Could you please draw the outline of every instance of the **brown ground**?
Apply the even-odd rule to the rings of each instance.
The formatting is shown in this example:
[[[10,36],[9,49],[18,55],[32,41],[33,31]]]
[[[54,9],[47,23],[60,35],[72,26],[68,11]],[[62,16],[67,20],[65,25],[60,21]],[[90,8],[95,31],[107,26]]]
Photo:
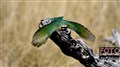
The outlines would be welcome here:
[[[110,44],[108,43],[102,42],[101,39],[111,34],[111,29],[114,28],[115,28],[120,31],[120,0],[118,3],[118,0],[114,1],[99,2],[97,1],[88,1],[70,2],[58,2],[60,1],[54,2],[50,2],[41,1],[37,2],[30,0],[32,1],[27,1],[23,0],[19,1],[8,1],[2,0],[4,1],[0,2],[0,13],[1,11],[0,18],[0,39],[1,46],[0,49],[0,55],[2,55],[0,58],[0,65],[3,67],[85,67],[82,65],[76,60],[70,57],[64,55],[56,45],[49,39],[45,44],[38,48],[34,47],[31,43],[32,37],[34,33],[38,28],[38,24],[41,19],[50,17],[62,16],[66,16],[64,17],[66,20],[70,20],[78,22],[88,28],[95,34],[96,38],[97,39],[93,42],[91,42],[85,41],[89,44],[96,54],[97,53],[100,46],[110,46]],[[75,39],[79,38],[78,35],[74,33],[73,36]]]

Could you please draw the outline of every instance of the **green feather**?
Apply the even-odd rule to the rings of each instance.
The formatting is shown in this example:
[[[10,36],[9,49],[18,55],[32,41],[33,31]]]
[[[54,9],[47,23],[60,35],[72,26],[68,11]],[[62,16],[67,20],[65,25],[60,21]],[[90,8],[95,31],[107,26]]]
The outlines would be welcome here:
[[[80,35],[78,36],[82,36],[81,37],[90,41],[94,41],[95,40],[95,36],[86,28],[82,25],[72,21],[62,20],[63,23],[67,25],[67,27],[73,30],[78,34]]]
[[[95,38],[95,36],[86,28],[82,25],[75,22],[64,20],[63,21],[63,16],[59,17],[52,18],[48,19],[52,21],[53,22],[49,24],[45,26],[44,26],[36,31],[33,37],[32,43],[33,45],[38,47],[45,43],[49,37],[50,37],[53,32],[57,30],[63,25],[67,25],[67,27],[73,30],[82,37],[88,40],[93,41]]]
[[[38,29],[35,33],[33,37],[32,42],[33,45],[38,47],[45,43],[50,35],[55,31],[58,30],[58,29],[60,25],[59,20],[60,22],[63,18],[63,16],[61,17],[51,18],[48,20],[52,20],[52,23],[51,23],[47,25],[42,28]]]

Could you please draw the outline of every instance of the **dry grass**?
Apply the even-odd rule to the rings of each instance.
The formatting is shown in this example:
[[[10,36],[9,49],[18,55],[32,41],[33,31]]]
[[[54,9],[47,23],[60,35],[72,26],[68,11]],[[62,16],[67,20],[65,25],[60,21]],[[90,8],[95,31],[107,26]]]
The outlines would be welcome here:
[[[115,28],[119,30],[120,32],[120,2],[116,1],[110,2],[99,2],[95,1],[83,2],[44,2],[30,2],[28,1],[24,2],[6,1],[2,1],[4,2],[0,2],[1,3],[0,12],[1,12],[0,17],[0,24],[1,22],[0,30],[2,30],[0,33],[2,40],[0,40],[1,44],[0,50],[1,50],[0,65],[3,67],[76,67],[84,67],[83,65],[79,64],[80,63],[76,60],[70,57],[64,55],[56,45],[49,39],[44,45],[39,48],[33,47],[31,44],[32,37],[34,33],[38,28],[38,24],[41,19],[48,17],[65,16],[65,19],[75,21],[80,23],[90,29],[96,36],[96,40],[93,42],[86,42],[91,45],[88,46],[91,46],[93,48],[94,52],[98,53],[98,48],[101,46],[111,46],[107,43],[105,43],[101,41],[102,38],[106,36],[110,35],[112,27],[113,28]],[[74,39],[75,38],[80,38],[75,34],[73,34]]]

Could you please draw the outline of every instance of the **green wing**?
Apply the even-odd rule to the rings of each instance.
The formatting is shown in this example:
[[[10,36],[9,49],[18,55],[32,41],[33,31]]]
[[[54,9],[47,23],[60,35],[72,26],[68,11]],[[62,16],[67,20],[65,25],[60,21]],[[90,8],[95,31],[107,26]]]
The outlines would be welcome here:
[[[51,34],[55,31],[59,29],[60,25],[59,21],[61,21],[63,17],[57,17],[55,18],[50,18],[51,21],[52,19],[52,23],[51,23],[47,25],[42,28],[38,29],[33,36],[32,43],[33,45],[38,47],[45,43]]]
[[[33,37],[32,42],[33,45],[38,47],[45,43],[48,38],[48,34],[45,33],[47,32],[41,32],[44,30],[38,29],[35,33]]]
[[[52,19],[52,23],[51,23],[47,25],[42,28],[38,29],[35,33],[33,37],[32,42],[33,45],[38,47],[45,43],[49,37],[53,32],[57,30],[63,25],[67,25],[67,27],[73,30],[77,33],[82,37],[88,40],[92,41],[96,38],[95,37],[88,29],[81,25],[77,23],[71,21],[63,20],[63,16],[61,17],[50,18],[51,21]]]
[[[51,34],[59,28],[55,26],[54,27],[51,23],[50,25],[48,25],[45,27],[41,29],[38,29],[35,33],[33,37],[32,43],[33,45],[38,47],[45,43]],[[51,25],[53,26],[50,26]]]
[[[95,36],[86,28],[82,25],[75,22],[64,20],[63,19],[63,23],[67,25],[67,27],[73,30],[82,37],[86,39],[91,41],[95,40]]]

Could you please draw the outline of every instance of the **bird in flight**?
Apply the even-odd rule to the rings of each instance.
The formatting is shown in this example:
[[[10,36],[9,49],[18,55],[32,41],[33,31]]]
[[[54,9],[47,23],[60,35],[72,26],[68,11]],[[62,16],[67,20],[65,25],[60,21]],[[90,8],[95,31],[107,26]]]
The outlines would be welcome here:
[[[45,19],[42,19],[39,25],[39,29],[37,30],[33,36],[32,43],[33,45],[38,47],[45,43],[49,37],[50,37],[52,33],[58,30],[64,25],[68,26],[66,27],[74,31],[80,36],[85,39],[90,41],[94,41],[95,39],[95,37],[87,28],[80,24],[72,21],[64,20],[62,15],[61,17],[60,17],[57,17]]]

